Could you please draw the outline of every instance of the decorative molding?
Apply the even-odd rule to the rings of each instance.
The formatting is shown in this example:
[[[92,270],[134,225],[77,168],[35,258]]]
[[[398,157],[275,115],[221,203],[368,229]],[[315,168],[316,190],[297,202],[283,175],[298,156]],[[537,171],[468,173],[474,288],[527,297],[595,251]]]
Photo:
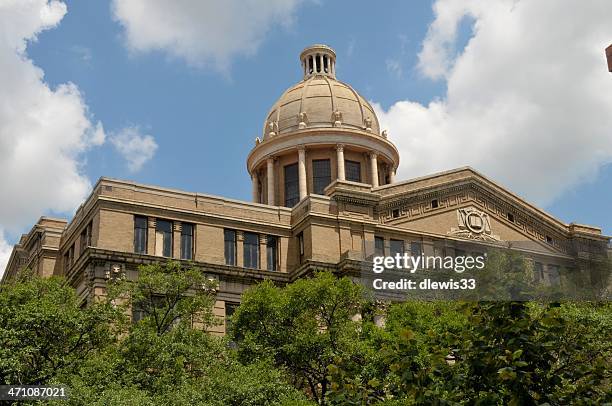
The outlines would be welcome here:
[[[474,202],[478,204],[489,213],[495,215],[502,221],[507,222],[537,240],[547,243],[546,236],[552,237],[553,241],[550,245],[564,252],[568,252],[570,247],[565,242],[569,239],[568,235],[544,219],[531,214],[524,209],[503,199],[485,186],[472,180],[442,188],[433,188],[411,192],[407,192],[402,196],[395,197],[383,202],[377,209],[379,222],[383,224],[400,219],[418,219],[449,208],[456,207],[465,203]],[[433,209],[430,204],[433,198],[438,199],[438,207]],[[507,213],[513,213],[514,221],[510,222],[507,218]],[[399,215],[393,216],[393,210],[399,210]]]
[[[491,231],[490,219],[487,213],[478,210],[472,207],[468,208],[462,208],[457,210],[458,228],[453,228],[446,234],[452,236],[469,239],[487,241],[500,241],[499,236],[493,235]]]

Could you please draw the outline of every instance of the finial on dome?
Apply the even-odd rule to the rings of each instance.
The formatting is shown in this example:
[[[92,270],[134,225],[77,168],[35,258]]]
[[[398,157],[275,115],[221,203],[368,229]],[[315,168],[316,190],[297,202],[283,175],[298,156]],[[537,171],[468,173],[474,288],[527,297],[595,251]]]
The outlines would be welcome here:
[[[305,79],[315,75],[329,76],[330,77],[335,78],[335,69],[336,53],[331,47],[321,44],[317,44],[308,47],[303,50],[300,55],[300,59],[302,66]]]

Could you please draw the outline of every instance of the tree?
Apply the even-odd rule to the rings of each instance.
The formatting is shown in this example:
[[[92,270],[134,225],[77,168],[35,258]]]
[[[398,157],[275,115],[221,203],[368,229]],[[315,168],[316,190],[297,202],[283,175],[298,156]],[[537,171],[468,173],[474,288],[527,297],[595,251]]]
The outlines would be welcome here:
[[[139,278],[134,281],[120,279],[111,285],[109,291],[112,300],[126,309],[135,305],[143,314],[142,319],[132,325],[117,344],[106,348],[95,357],[83,361],[79,373],[65,377],[73,391],[72,404],[139,405],[269,405],[304,401],[304,396],[287,382],[283,373],[264,361],[254,365],[241,365],[225,339],[213,336],[205,330],[216,323],[212,311],[214,303],[216,283],[208,279],[196,268],[183,268],[176,262],[143,266],[139,267]]]
[[[193,267],[185,268],[178,262],[171,261],[163,264],[159,263],[138,267],[138,280],[132,281],[120,277],[109,286],[109,296],[128,305],[133,310],[142,312],[145,323],[152,326],[158,335],[164,334],[177,324],[191,325],[196,322],[200,328],[207,328],[216,322],[213,313],[217,284],[215,280],[206,278],[201,270]]]
[[[328,273],[319,273],[310,279],[301,279],[283,288],[277,287],[267,280],[244,293],[241,304],[232,317],[232,338],[237,341],[240,359],[246,363],[268,358],[272,360],[277,367],[284,368],[289,372],[295,385],[299,388],[305,388],[313,399],[320,404],[327,404],[326,397],[330,388],[329,367],[340,364],[344,370],[357,371],[366,349],[360,337],[363,323],[353,319],[359,314],[365,301],[363,289],[347,278],[338,278]]]
[[[0,383],[5,384],[38,385],[46,383],[60,375],[70,373],[77,369],[82,360],[93,355],[101,348],[114,342],[123,320],[122,312],[105,300],[97,301],[82,310],[74,289],[67,287],[63,279],[56,277],[43,279],[25,270],[11,282],[4,286],[0,292]]]

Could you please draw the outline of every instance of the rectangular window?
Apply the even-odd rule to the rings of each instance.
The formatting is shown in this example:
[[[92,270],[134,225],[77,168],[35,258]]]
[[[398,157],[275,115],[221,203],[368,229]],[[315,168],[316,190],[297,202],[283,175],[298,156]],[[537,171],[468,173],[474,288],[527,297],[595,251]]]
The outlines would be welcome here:
[[[226,302],[225,303],[225,322],[226,334],[231,328],[232,317],[239,305],[238,303]]]
[[[172,236],[173,232],[172,227],[172,222],[165,220],[159,220],[159,218],[156,222],[156,256],[172,257],[172,251],[173,245]]]
[[[329,159],[324,159],[320,160],[312,160],[313,170],[313,187],[314,193],[322,195],[324,194],[324,190],[331,182],[331,167]]]
[[[552,286],[559,286],[560,284],[560,266],[558,265],[549,264],[547,267],[549,284]]]
[[[181,259],[188,260],[193,259],[193,247],[194,225],[187,223],[182,223],[181,236]]]
[[[410,244],[411,256],[416,257],[421,255],[422,253],[422,246],[420,242],[411,242]]]
[[[80,238],[80,254],[82,254],[87,247],[91,246],[92,236],[92,224],[90,221],[87,226],[85,228],[81,233]]]
[[[278,255],[277,254],[278,240],[276,236],[272,236],[268,235],[267,238],[266,248],[267,268],[268,271],[277,271],[277,259]]]
[[[299,233],[297,236],[298,242],[298,251],[300,263],[302,263],[305,254],[304,239],[303,233]]]
[[[134,252],[146,254],[147,252],[147,218],[142,216],[134,216]]]
[[[402,240],[391,239],[390,242],[390,254],[391,256],[395,256],[398,254],[403,255],[404,253],[404,241]]]
[[[542,282],[544,281],[544,277],[543,264],[539,262],[535,262],[534,267],[534,278],[536,282]]]
[[[287,207],[292,207],[296,205],[299,201],[299,195],[298,172],[298,164],[288,165],[284,167],[284,175],[285,205]]]
[[[245,232],[244,235],[243,251],[244,257],[244,267],[254,269],[258,269],[259,257],[259,235],[255,233]]]
[[[375,255],[378,256],[384,256],[384,238],[382,237],[375,237]]]
[[[230,230],[226,229],[224,232],[224,245],[225,261],[226,265],[236,266],[236,230]]]
[[[361,167],[360,162],[355,161],[345,160],[345,174],[346,180],[356,182],[361,182]]]

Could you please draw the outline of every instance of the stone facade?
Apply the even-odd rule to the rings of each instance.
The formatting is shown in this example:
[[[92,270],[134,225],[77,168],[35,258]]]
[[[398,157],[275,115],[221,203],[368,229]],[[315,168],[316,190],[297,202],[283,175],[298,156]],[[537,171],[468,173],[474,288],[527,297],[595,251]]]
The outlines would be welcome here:
[[[14,248],[2,281],[12,278],[20,268],[27,267],[44,276],[63,275],[86,303],[104,293],[105,285],[112,272],[125,272],[129,278],[136,278],[138,265],[173,259],[197,266],[207,275],[220,281],[215,312],[222,319],[238,303],[243,290],[265,279],[285,284],[319,269],[328,269],[340,275],[357,275],[375,250],[375,239],[382,241],[386,255],[392,239],[430,255],[437,252],[451,255],[468,241],[485,247],[510,241],[516,249],[524,249],[536,261],[545,265],[606,252],[610,239],[595,227],[563,223],[470,168],[462,168],[399,182],[394,177],[400,155],[378,126],[378,120],[363,99],[355,92],[343,96],[330,85],[327,92],[320,91],[320,99],[346,97],[345,111],[334,110],[332,101],[309,100],[295,111],[296,126],[290,125],[291,117],[281,114],[286,122],[264,126],[264,140],[258,140],[246,163],[253,182],[253,203],[105,178],[101,178],[70,222],[42,217]],[[305,75],[301,90],[309,97],[306,81],[335,81],[335,55],[328,47],[317,46],[305,49],[300,58]],[[296,200],[285,208],[287,185],[285,167],[297,164]],[[286,106],[283,95],[266,122]],[[226,331],[223,323],[214,331],[221,335]],[[358,175],[359,181],[349,180],[348,171],[354,177]],[[323,175],[315,168],[322,161]]]

